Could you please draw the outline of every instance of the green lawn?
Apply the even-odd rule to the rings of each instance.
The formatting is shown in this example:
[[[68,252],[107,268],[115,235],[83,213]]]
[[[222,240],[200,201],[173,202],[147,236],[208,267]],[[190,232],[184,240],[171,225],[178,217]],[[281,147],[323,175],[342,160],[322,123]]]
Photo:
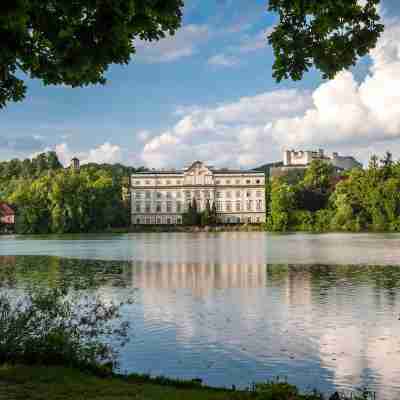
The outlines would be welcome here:
[[[265,393],[257,395],[253,393],[199,387],[185,388],[183,383],[171,383],[167,385],[157,383],[153,380],[136,377],[121,378],[117,377],[102,378],[75,370],[62,367],[45,367],[35,366],[31,367],[21,366],[14,367],[2,366],[0,370],[0,400],[101,400],[117,400],[139,399],[153,400],[157,399],[164,400],[243,400],[251,399],[270,400],[316,400],[315,396],[289,395],[293,388],[285,384],[271,384]]]

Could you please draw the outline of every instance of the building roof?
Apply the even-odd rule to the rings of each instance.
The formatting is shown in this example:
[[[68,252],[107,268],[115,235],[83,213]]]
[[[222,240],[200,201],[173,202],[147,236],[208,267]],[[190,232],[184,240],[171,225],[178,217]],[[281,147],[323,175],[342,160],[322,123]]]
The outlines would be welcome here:
[[[0,202],[0,215],[5,216],[14,215],[15,213],[15,212],[11,206],[6,203],[2,202]]]
[[[154,170],[137,172],[132,175],[144,175],[142,176],[151,175],[180,175],[184,174],[187,170],[187,169],[183,170]],[[263,174],[263,172],[262,171],[252,170],[243,170],[223,169],[225,168],[219,169],[209,168],[212,172],[214,174],[250,174],[248,173],[255,174]]]

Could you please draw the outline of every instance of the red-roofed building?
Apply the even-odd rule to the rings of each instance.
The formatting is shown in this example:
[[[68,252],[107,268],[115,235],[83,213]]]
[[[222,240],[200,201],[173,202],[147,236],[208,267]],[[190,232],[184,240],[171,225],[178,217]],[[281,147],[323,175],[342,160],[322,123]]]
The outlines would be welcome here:
[[[15,212],[11,206],[6,203],[2,202],[0,202],[0,221],[2,224],[9,225],[14,225],[15,223]]]

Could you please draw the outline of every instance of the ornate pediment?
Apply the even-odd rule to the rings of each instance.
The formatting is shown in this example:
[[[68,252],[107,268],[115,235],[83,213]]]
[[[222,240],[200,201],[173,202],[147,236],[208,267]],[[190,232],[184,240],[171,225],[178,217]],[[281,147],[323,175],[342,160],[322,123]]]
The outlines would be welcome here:
[[[207,185],[212,184],[212,180],[213,174],[212,170],[206,166],[203,162],[196,161],[184,172],[185,178],[185,184],[190,185]]]
[[[212,175],[212,171],[202,162],[200,161],[196,161],[185,171],[185,175],[196,176]]]

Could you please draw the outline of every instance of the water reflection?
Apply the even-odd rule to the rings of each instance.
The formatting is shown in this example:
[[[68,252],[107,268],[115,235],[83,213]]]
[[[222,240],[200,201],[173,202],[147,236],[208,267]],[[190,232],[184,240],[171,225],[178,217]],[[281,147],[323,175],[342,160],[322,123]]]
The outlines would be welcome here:
[[[259,381],[279,375],[304,388],[317,388],[324,391],[333,391],[336,387],[347,389],[357,386],[368,386],[377,392],[379,399],[397,399],[400,393],[400,337],[399,306],[400,268],[395,266],[266,264],[260,256],[265,250],[256,241],[253,248],[249,242],[244,249],[228,248],[226,254],[218,249],[202,252],[202,246],[190,254],[185,249],[171,261],[171,255],[166,249],[136,261],[114,261],[78,260],[53,257],[0,257],[0,286],[22,288],[29,284],[52,286],[67,282],[75,287],[91,286],[102,296],[110,299],[123,297],[130,288],[138,288],[136,303],[125,311],[133,323],[131,342],[122,355],[122,369],[129,371],[148,372],[186,378],[200,377],[210,384],[216,385],[247,384],[255,380]],[[195,262],[182,261],[192,256]],[[213,257],[218,251],[218,261]]]

